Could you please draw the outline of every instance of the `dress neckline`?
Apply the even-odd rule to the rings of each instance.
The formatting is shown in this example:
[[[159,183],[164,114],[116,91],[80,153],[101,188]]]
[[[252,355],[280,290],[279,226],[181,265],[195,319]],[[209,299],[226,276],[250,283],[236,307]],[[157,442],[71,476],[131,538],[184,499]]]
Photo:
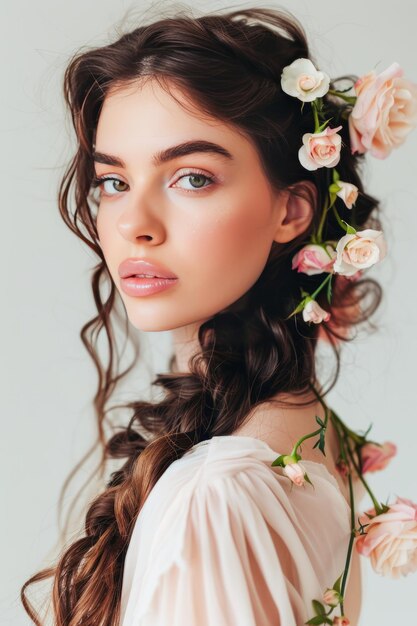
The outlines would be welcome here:
[[[191,447],[188,452],[196,448],[217,440],[219,442],[228,443],[234,440],[237,444],[241,441],[246,442],[260,449],[266,450],[268,452],[272,455],[278,456],[282,453],[273,449],[269,444],[259,438],[247,435],[236,435],[230,434],[228,435],[215,435],[208,439],[199,442]],[[327,477],[336,488],[349,508],[351,507],[346,494],[344,494],[336,478],[329,470],[325,464],[318,461],[307,459],[301,459],[300,463],[309,466],[320,466]]]
[[[265,442],[265,441],[255,437],[246,435],[236,435],[230,434],[228,435],[215,435],[210,438],[197,443],[192,446],[192,449],[202,445],[210,443],[212,441],[216,440],[223,441],[221,440],[228,441],[234,440],[238,441],[241,440],[245,440],[249,443],[251,443],[256,446],[266,449],[278,455],[281,453],[271,448],[271,446]]]

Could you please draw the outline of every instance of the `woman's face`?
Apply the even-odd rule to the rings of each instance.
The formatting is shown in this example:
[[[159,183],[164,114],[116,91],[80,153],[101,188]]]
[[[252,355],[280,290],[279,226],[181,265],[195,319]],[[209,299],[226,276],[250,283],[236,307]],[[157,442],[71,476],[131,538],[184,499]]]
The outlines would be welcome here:
[[[255,283],[264,268],[273,242],[290,238],[282,222],[285,217],[285,207],[271,190],[253,145],[235,130],[215,119],[209,119],[196,109],[189,113],[153,80],[139,86],[124,88],[107,94],[99,119],[96,136],[96,175],[113,177],[100,186],[100,203],[97,216],[98,235],[108,269],[125,305],[129,319],[134,326],[145,331],[158,331],[198,325],[238,299]],[[118,267],[127,257],[145,259],[163,267],[178,277],[167,289],[147,295],[131,295],[122,290]],[[204,150],[184,150],[182,154],[155,162],[157,154],[185,142],[209,142],[216,145],[221,153]],[[117,157],[124,165],[106,165],[98,153]],[[184,96],[174,88],[175,95],[183,102]]]

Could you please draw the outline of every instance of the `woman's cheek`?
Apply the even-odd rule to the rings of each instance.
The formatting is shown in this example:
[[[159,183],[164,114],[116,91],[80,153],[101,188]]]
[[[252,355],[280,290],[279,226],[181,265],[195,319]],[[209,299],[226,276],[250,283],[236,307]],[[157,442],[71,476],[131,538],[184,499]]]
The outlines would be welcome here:
[[[192,258],[196,276],[200,278],[204,277],[209,282],[213,281],[219,289],[219,277],[222,277],[221,284],[231,290],[230,296],[237,297],[254,283],[261,273],[266,263],[270,248],[269,234],[267,229],[258,220],[248,219],[242,219],[242,213],[236,212],[201,225],[189,231],[190,237],[187,247],[188,251],[188,258]]]

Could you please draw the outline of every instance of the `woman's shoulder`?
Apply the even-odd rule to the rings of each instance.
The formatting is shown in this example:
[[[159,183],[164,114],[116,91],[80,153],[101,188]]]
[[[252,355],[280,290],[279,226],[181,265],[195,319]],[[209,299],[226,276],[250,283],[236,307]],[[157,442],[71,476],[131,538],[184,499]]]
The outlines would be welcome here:
[[[173,519],[186,524],[187,515],[198,500],[200,506],[211,506],[213,497],[217,502],[218,509],[224,512],[231,503],[242,511],[251,506],[257,509],[277,529],[285,523],[295,526],[302,532],[306,532],[308,528],[300,528],[304,525],[310,526],[322,524],[323,503],[331,510],[332,522],[338,524],[345,530],[349,528],[350,507],[336,479],[323,463],[307,459],[303,463],[312,484],[306,483],[299,488],[286,475],[282,467],[272,466],[272,462],[287,450],[275,450],[265,441],[251,436],[239,435],[221,435],[198,443],[170,465],[154,486],[141,510],[143,529],[153,533],[155,519],[165,520],[161,526],[161,533],[168,532]],[[284,515],[279,518],[279,511]]]
[[[273,439],[262,438],[241,434],[215,436],[200,442],[191,447],[185,454],[170,465],[159,480],[159,487],[177,485],[183,495],[191,493],[197,488],[201,488],[216,480],[226,479],[241,473],[247,474],[247,481],[251,481],[255,476],[261,479],[271,481],[274,486],[285,491],[292,490],[294,486],[280,466],[272,466],[272,462],[279,456],[290,452],[288,446],[279,448],[273,444]],[[318,478],[320,485],[334,489],[345,498],[346,492],[331,470],[333,463],[329,456],[324,455],[316,449],[311,451],[308,455],[303,455],[303,463],[311,474]],[[305,492],[305,485],[299,492]]]
[[[282,468],[270,466],[281,451],[274,451],[265,441],[249,436],[226,435],[213,437],[195,445],[170,465],[154,486],[144,504],[136,521],[126,557],[124,585],[124,606],[129,605],[123,625],[128,623],[137,598],[129,597],[129,588],[141,588],[142,609],[160,606],[161,598],[154,594],[166,584],[166,589],[172,589],[173,581],[199,571],[198,555],[203,552],[201,564],[202,575],[209,570],[211,559],[218,554],[222,562],[213,569],[213,575],[224,569],[224,580],[241,576],[243,580],[248,571],[245,556],[249,541],[255,560],[253,571],[262,572],[267,586],[275,587],[277,572],[282,572],[284,586],[289,580],[294,587],[302,581],[307,585],[314,583],[313,594],[332,578],[336,579],[344,562],[350,530],[350,510],[335,481],[322,464],[306,461],[306,468],[313,484],[297,488],[282,472]],[[278,606],[286,599],[282,593],[276,600]]]
[[[264,408],[260,407],[248,420],[235,431],[233,435],[243,435],[262,440],[277,454],[289,454],[298,440],[306,434],[317,431],[316,415],[324,421],[324,415],[321,407],[317,404],[312,406],[281,408],[272,404]],[[322,467],[322,471],[329,477],[332,484],[336,483],[340,492],[350,506],[349,484],[347,477],[342,475],[337,468],[337,463],[340,452],[340,443],[338,434],[331,419],[328,419],[325,440],[325,455],[319,448],[314,446],[318,437],[305,440],[299,450],[302,457],[302,462],[313,462]],[[365,494],[365,490],[356,475],[353,474],[353,487],[355,503],[359,504]]]

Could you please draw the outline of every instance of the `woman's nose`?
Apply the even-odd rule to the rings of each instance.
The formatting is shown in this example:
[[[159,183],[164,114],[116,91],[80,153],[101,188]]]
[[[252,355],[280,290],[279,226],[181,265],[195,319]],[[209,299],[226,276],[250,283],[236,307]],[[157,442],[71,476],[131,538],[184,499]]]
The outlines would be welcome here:
[[[119,217],[117,226],[119,231],[124,238],[130,241],[135,241],[142,240],[158,242],[162,240],[164,236],[164,226],[160,218],[156,213],[156,209],[151,206],[149,200],[136,198]]]

